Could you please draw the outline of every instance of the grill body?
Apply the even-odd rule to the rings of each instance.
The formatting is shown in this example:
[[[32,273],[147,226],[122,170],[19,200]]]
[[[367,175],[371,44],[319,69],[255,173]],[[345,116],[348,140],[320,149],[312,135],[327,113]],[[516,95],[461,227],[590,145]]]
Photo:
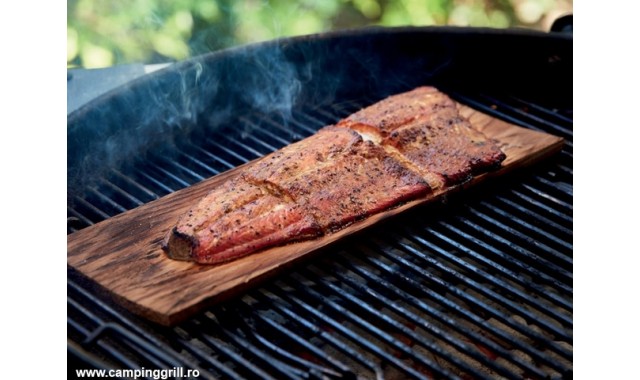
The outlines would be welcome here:
[[[384,97],[422,85],[435,85],[462,103],[515,124],[561,136],[567,141],[561,153],[545,162],[448,198],[446,202],[415,209],[349,238],[238,297],[208,309],[174,327],[161,327],[139,318],[113,304],[70,269],[68,275],[68,344],[70,376],[75,368],[198,368],[201,378],[264,379],[345,378],[571,378],[572,357],[572,38],[566,35],[480,29],[402,28],[372,29],[280,40],[204,55],[143,77],[98,98],[68,117],[68,234],[261,156],[314,133],[318,129]]]

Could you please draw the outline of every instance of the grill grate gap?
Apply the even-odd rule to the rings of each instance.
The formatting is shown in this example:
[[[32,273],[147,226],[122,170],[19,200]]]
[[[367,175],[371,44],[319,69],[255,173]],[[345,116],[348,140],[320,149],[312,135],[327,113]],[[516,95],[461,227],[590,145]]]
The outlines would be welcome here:
[[[517,271],[524,271],[530,273],[532,278],[538,278],[546,283],[565,287],[565,291],[568,291],[568,285],[564,285],[558,281],[558,277],[563,278],[570,284],[571,274],[552,264],[529,250],[522,247],[516,244],[511,240],[507,241],[499,235],[493,234],[483,228],[481,224],[474,223],[469,218],[461,221],[463,225],[473,229],[478,235],[472,237],[469,233],[461,230],[446,222],[439,222],[438,225],[431,228],[426,232],[429,237],[434,236],[439,240],[450,246],[455,250],[462,248],[469,252],[465,247],[447,236],[455,237],[470,242],[484,252],[496,257],[507,266]],[[546,264],[550,264],[550,270],[553,271],[552,275],[543,272]]]
[[[435,244],[420,237],[414,237],[413,241],[417,243],[417,247],[411,243],[403,241],[397,243],[401,248],[414,255],[418,262],[423,262],[442,270],[443,274],[441,275],[447,282],[450,277],[464,286],[464,291],[446,285],[452,293],[473,304],[490,309],[498,310],[498,308],[506,310],[505,312],[498,314],[503,316],[507,313],[513,313],[517,315],[523,315],[530,321],[536,320],[536,316],[521,307],[509,298],[505,297],[490,289],[489,283],[485,281],[492,279],[489,275],[482,277],[482,282],[474,280],[464,273],[465,271],[461,270],[457,271],[455,265],[463,265],[463,261],[458,259],[455,255],[440,246]],[[545,323],[545,328],[555,336],[561,337],[567,339],[566,332],[559,328],[553,324]],[[469,293],[472,291],[478,293],[481,297],[469,297],[464,292]],[[513,290],[499,287],[505,292],[514,297]],[[543,337],[531,334],[530,339],[542,339]],[[490,302],[481,301],[483,298]],[[492,304],[496,306],[488,306]]]
[[[493,318],[507,325],[525,335],[530,334],[529,338],[536,340],[544,340],[544,337],[531,332],[524,331],[510,321],[509,314],[499,310],[498,306],[488,302],[484,295],[491,292],[458,274],[439,262],[429,254],[404,243],[399,243],[399,250],[397,255],[387,257],[402,266],[403,273],[414,273],[422,286],[432,289],[440,289],[439,294],[454,298],[458,304],[456,310],[460,307],[472,310],[476,313],[481,313],[485,319]],[[413,260],[409,262],[401,253],[405,252]],[[483,294],[479,297],[473,297],[472,292]],[[536,354],[540,360],[545,360],[543,356]],[[509,305],[509,302],[502,302],[501,305]],[[560,353],[570,356],[566,351]],[[431,265],[424,265],[424,261],[428,262]],[[416,285],[415,281],[410,282]]]
[[[451,335],[451,331],[444,332],[431,321],[417,315],[420,311],[404,301],[411,297],[408,293],[390,292],[394,285],[388,283],[380,292],[398,296],[391,299],[376,291],[376,284],[383,280],[377,277],[376,281],[363,283],[346,273],[339,278],[341,283],[349,284],[352,289],[357,289],[359,298],[364,302],[355,303],[369,309],[369,305],[374,305],[380,310],[371,310],[372,317],[378,312],[382,315],[388,314],[393,322],[398,321],[402,324],[398,331],[394,334],[413,350],[423,349],[434,357],[435,362],[442,366],[447,367],[459,376],[463,377],[472,375],[476,378],[485,378],[489,370],[479,371],[477,361],[483,366],[487,366],[504,376],[515,377],[502,367],[497,366],[487,357],[478,350],[472,350],[468,342],[466,343]],[[365,271],[366,266],[361,265],[356,266],[339,259],[341,265],[349,266],[355,271],[368,277]],[[365,294],[364,298],[361,294]]]
[[[433,362],[412,352],[394,337],[378,328],[351,312],[340,304],[341,298],[329,298],[306,286],[304,296],[317,302],[322,302],[323,306],[322,310],[315,311],[314,307],[297,297],[288,297],[306,310],[314,313],[317,318],[329,323],[332,328],[342,333],[348,337],[352,344],[357,345],[359,350],[367,350],[382,360],[381,364],[388,364],[414,378],[421,378],[428,374],[435,374],[449,378],[455,378],[451,373],[435,366]],[[418,369],[397,356],[402,353],[417,361],[422,368]],[[383,367],[384,372],[389,370]],[[423,368],[429,368],[428,372]]]
[[[280,313],[299,328],[306,330],[310,337],[310,341],[320,347],[327,356],[336,356],[340,355],[342,362],[346,364],[351,373],[359,374],[365,378],[371,378],[373,373],[377,379],[383,378],[382,369],[362,352],[355,349],[345,342],[340,339],[328,325],[327,321],[309,318],[302,309],[298,307],[292,302],[288,301],[290,293],[295,293],[295,289],[290,288],[284,284],[280,284],[279,288],[274,292],[263,289],[253,293],[258,293],[258,298],[263,300]],[[280,296],[275,293],[286,292]]]
[[[423,268],[416,267],[415,263],[408,262],[398,254],[383,252],[377,245],[374,250],[387,256],[392,260],[384,264],[380,258],[368,257],[368,261],[384,270],[392,276],[394,282],[399,284],[406,283],[408,287],[407,291],[419,298],[424,302],[432,306],[426,310],[442,310],[446,312],[449,319],[448,323],[460,323],[464,326],[464,320],[473,323],[479,331],[490,331],[496,341],[507,342],[509,344],[501,343],[506,347],[515,347],[527,353],[532,349],[531,345],[514,340],[514,335],[505,333],[503,329],[496,330],[494,327],[486,328],[486,321],[492,316],[488,315],[481,316],[476,314],[483,311],[477,308],[469,307],[466,303],[454,298],[447,292],[446,287],[440,287],[436,285],[440,281],[436,275],[426,275]],[[533,373],[540,370],[532,367],[530,363],[521,364],[532,368]],[[422,276],[412,276],[411,272],[418,272]],[[426,279],[433,279],[437,282],[422,282]],[[469,336],[471,331],[466,331],[463,335]],[[457,316],[464,319],[450,319]],[[400,263],[400,268],[392,263]],[[530,354],[535,357],[535,352]]]

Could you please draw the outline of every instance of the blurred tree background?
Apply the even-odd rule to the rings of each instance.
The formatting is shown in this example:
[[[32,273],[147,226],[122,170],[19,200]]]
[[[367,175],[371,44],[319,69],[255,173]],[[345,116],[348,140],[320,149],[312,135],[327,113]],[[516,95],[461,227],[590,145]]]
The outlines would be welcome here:
[[[572,12],[572,0],[305,0],[299,1],[277,0],[67,0],[67,67],[96,68],[128,63],[156,63],[182,60],[192,56],[228,47],[282,37],[369,26],[416,26],[435,25],[480,26],[501,28],[518,27],[549,30],[551,23],[558,17]]]

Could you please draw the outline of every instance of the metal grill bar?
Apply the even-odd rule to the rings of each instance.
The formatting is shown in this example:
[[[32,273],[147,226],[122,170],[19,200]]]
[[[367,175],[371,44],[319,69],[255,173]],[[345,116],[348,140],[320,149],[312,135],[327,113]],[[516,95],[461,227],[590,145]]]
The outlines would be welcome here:
[[[571,305],[566,305],[565,301],[558,297],[554,297],[539,285],[530,281],[530,278],[535,278],[540,272],[535,272],[530,274],[525,272],[528,278],[524,278],[517,272],[511,271],[500,264],[462,244],[454,243],[456,248],[467,257],[471,257],[479,262],[487,265],[492,269],[494,274],[500,274],[506,277],[509,284],[502,279],[494,278],[494,276],[484,271],[474,271],[474,275],[494,281],[497,285],[511,290],[515,293],[514,297],[520,300],[536,306],[537,310],[543,313],[550,313],[557,318],[564,318],[563,316],[543,305],[539,305],[537,301],[532,297],[542,297],[562,304],[569,307]],[[448,225],[453,233],[468,239],[473,239],[458,229]],[[532,296],[519,290],[519,288],[526,288],[529,290],[535,290]],[[505,257],[499,254],[497,259],[501,261]],[[522,265],[519,269],[529,270],[526,266]],[[514,287],[515,283],[519,285],[518,288]],[[513,264],[513,261],[508,262]],[[572,322],[566,321],[570,324]]]
[[[397,320],[391,318],[373,307],[372,305],[382,303],[382,297],[373,297],[377,299],[363,299],[353,294],[353,290],[348,291],[343,287],[338,288],[335,284],[326,280],[320,280],[319,284],[326,290],[325,294],[340,294],[345,300],[350,301],[349,305],[353,308],[360,309],[363,314],[361,318],[366,318],[367,322],[384,325],[385,331],[390,331],[395,335],[408,337],[414,342],[419,344],[433,355],[437,355],[444,360],[450,361],[457,366],[463,369],[469,373],[484,379],[483,374],[477,372],[465,362],[455,357],[449,355],[440,347],[434,343],[428,341]],[[311,267],[310,270],[314,271],[313,275],[307,276],[321,279],[326,278],[328,274]],[[451,339],[454,346],[466,348],[461,342]],[[428,358],[424,357],[424,361],[429,363],[430,367],[437,364]],[[405,344],[402,349],[407,351],[411,349],[413,353],[413,347]],[[401,344],[403,344],[402,340],[395,338]],[[339,276],[340,280],[348,276]],[[340,285],[347,284],[346,281]],[[353,283],[349,281],[350,286]]]
[[[531,123],[539,126],[544,130],[567,137],[572,137],[572,123],[565,122],[564,119],[556,120],[552,120],[548,117],[549,113],[545,112],[545,115],[539,116],[529,110],[529,105],[519,105],[516,103],[509,104],[497,97],[489,96],[485,94],[479,95],[486,100],[482,103],[496,105],[498,109],[501,109],[513,116],[513,118],[519,122],[524,119],[529,121]],[[535,110],[539,110],[541,109],[536,107]],[[508,99],[503,97],[502,99]]]
[[[341,373],[349,372],[348,368],[338,361],[331,357],[325,355],[325,353],[307,342],[297,335],[279,324],[259,313],[259,316],[270,328],[280,332],[285,336],[292,338],[295,343],[314,353],[319,357],[323,357],[328,362],[332,364],[338,372],[302,359],[287,351],[270,343],[268,339],[263,337],[255,331],[253,332],[261,342],[270,349],[277,352],[288,359],[304,366],[307,366],[314,369],[318,372],[324,375],[335,376],[341,376]]]
[[[181,342],[190,352],[194,352],[206,362],[209,362],[217,356],[221,356],[230,362],[220,363],[224,366],[228,367],[232,364],[239,372],[242,368],[243,375],[238,377],[250,378],[249,374],[258,378],[265,379],[274,379],[271,375],[266,372],[257,365],[246,359],[240,354],[236,352],[228,343],[220,339],[215,339],[211,334],[205,334],[201,332],[200,321],[194,320],[194,324],[185,324],[184,327],[188,329],[199,344],[197,345],[187,341],[181,340]],[[212,353],[203,351],[197,347],[204,344]]]
[[[87,349],[96,346],[106,351],[107,357],[115,356],[121,364],[129,362],[128,368],[139,368],[146,361],[156,360],[148,356],[152,353],[165,360],[157,368],[169,368],[173,366],[180,366],[199,370],[204,378],[211,378],[206,370],[196,362],[187,359],[174,351],[166,344],[155,338],[147,332],[150,326],[142,327],[137,326],[122,314],[98,299],[74,281],[68,279],[68,301],[72,309],[68,311],[68,323],[76,330],[81,332],[83,337],[81,346]],[[113,341],[112,333],[105,334],[106,331],[117,331],[117,342],[127,340],[136,342],[136,345],[129,345],[130,350],[126,350],[121,347],[115,347],[110,343],[105,341],[106,337]],[[79,318],[91,320],[92,328],[85,328],[87,322],[75,321]],[[127,352],[134,352],[139,361],[131,363],[131,357]],[[99,311],[103,316],[99,317],[95,312],[89,311],[89,306],[84,308],[84,304],[90,305],[91,309]],[[146,348],[141,352],[141,347]]]
[[[526,183],[522,183],[522,187],[523,187],[533,193],[539,197],[543,200],[553,204],[553,208],[557,210],[559,209],[565,212],[563,214],[570,214],[572,211],[572,207],[569,203],[556,198],[553,195],[536,188]]]
[[[570,253],[572,248],[568,242],[535,225],[522,217],[509,212],[498,206],[494,205],[490,205],[486,202],[480,202],[477,208],[469,208],[473,211],[476,212],[488,221],[500,219],[508,220],[516,224],[515,228],[520,228],[525,231],[517,233],[541,241],[546,241],[545,246],[555,246],[552,251],[554,260],[560,261],[559,265],[565,264],[572,265],[572,260],[565,254],[559,252],[556,250],[563,250]],[[514,228],[503,228],[506,233],[514,230]],[[491,214],[498,214],[492,217]]]
[[[478,316],[476,311],[471,312],[467,306],[457,304],[444,295],[447,284],[443,284],[440,280],[433,278],[433,276],[416,267],[414,263],[410,263],[404,258],[397,256],[391,256],[376,246],[371,248],[376,252],[385,254],[385,258],[389,259],[391,263],[397,264],[401,266],[401,270],[379,260],[371,257],[367,257],[367,262],[391,275],[394,281],[399,284],[404,284],[409,287],[414,295],[436,302],[448,311],[448,318],[447,323],[455,328],[457,321],[452,317],[461,317],[485,331],[490,331],[492,335],[508,343],[513,347],[520,349],[530,354],[531,347],[513,339],[514,337],[499,329],[487,324],[486,320]],[[478,339],[478,341],[493,349],[497,352],[501,352],[501,349],[483,339]],[[430,281],[428,285],[423,283],[425,281],[416,281],[409,273],[417,272],[420,276],[415,278]],[[469,336],[472,338],[476,338],[471,330],[464,331],[463,327],[463,336]],[[520,365],[529,366],[518,358],[513,360]],[[434,308],[427,306],[422,308],[425,312],[431,310],[436,310]],[[538,369],[534,368],[530,370],[535,373]],[[535,353],[531,356],[535,357]]]
[[[97,222],[108,218],[112,216],[99,209],[91,203],[84,199],[77,196],[72,197],[72,201],[76,205],[83,208],[84,213],[76,209],[76,213],[83,215],[85,215],[87,219]],[[87,211],[94,215],[86,215]]]
[[[68,211],[69,218],[74,218],[85,224],[87,226],[92,225],[93,223],[90,219],[79,212],[74,208],[68,206],[67,209],[67,213]]]
[[[132,170],[132,175],[141,180],[145,180],[147,182],[147,186],[152,187],[157,187],[153,190],[161,196],[168,194],[177,190],[180,187],[172,187],[166,184],[166,181],[162,181],[158,179],[156,174],[152,175],[152,169],[145,165],[144,167],[137,169]]]
[[[531,321],[535,321],[547,329],[557,337],[570,340],[571,338],[566,336],[565,332],[561,330],[543,320],[538,319],[535,315],[497,293],[487,288],[482,284],[467,277],[451,268],[447,267],[438,260],[444,258],[452,261],[456,261],[449,253],[431,245],[421,238],[416,238],[423,246],[433,250],[433,252],[440,254],[439,259],[428,257],[420,251],[406,244],[401,244],[405,249],[435,268],[439,269],[482,298],[468,294],[457,288],[454,288],[450,290],[456,297],[472,304],[524,336],[535,341],[542,342],[548,340],[543,336],[536,332],[525,329],[520,325],[513,323],[510,317],[485,301],[485,298],[508,311],[517,315],[524,315]],[[565,357],[570,357],[571,353],[558,346],[550,342],[549,347]],[[543,355],[536,353],[537,359],[552,367],[557,364],[549,362],[547,358]],[[455,284],[445,282],[441,284],[446,287],[450,287]]]
[[[571,216],[563,213],[559,211],[552,207],[546,205],[540,200],[535,199],[521,191],[516,189],[511,189],[510,193],[516,197],[528,203],[528,206],[532,207],[535,209],[540,209],[544,215],[551,216],[555,217],[558,220],[562,220],[567,227],[571,226],[572,222]]]
[[[270,121],[270,119],[264,117],[260,119],[263,123],[259,124],[255,121],[247,117],[242,117],[238,119],[241,121],[243,125],[249,126],[252,133],[255,133],[260,135],[267,136],[271,139],[275,140],[276,143],[272,145],[265,145],[268,149],[270,146],[272,151],[278,149],[283,146],[288,145],[291,141],[270,131],[271,129],[275,129],[282,133],[286,133],[287,132],[283,126],[279,124]],[[263,125],[261,124],[265,124],[269,121],[269,126]],[[256,140],[261,144],[261,140],[257,139]]]
[[[328,324],[337,331],[349,338],[352,344],[355,343],[362,345],[360,349],[364,349],[399,369],[413,378],[423,378],[425,374],[420,372],[408,365],[403,361],[385,351],[380,345],[369,340],[361,339],[361,335],[356,332],[351,328],[346,327],[329,315],[329,311],[320,312],[316,311],[316,308],[308,304],[296,296],[289,295],[288,298],[296,304],[323,322]],[[387,344],[416,359],[416,355],[407,350],[401,343],[394,338],[350,313],[342,307],[333,303],[327,304],[331,309],[331,314],[336,313],[341,319],[348,320],[370,331],[375,334],[375,338],[380,339]],[[435,372],[439,375],[449,378],[454,378],[452,374],[448,371],[434,367],[434,363],[430,361],[421,360],[417,358],[419,363],[430,369],[436,368]],[[315,291],[308,290],[305,294],[315,301],[325,303],[326,298]],[[290,282],[285,284],[291,286]]]
[[[246,139],[261,147],[262,152],[260,156],[262,156],[275,151],[280,148],[290,143],[279,137],[277,137],[271,133],[258,129],[258,125],[250,122],[246,122],[245,125],[250,127],[252,133],[247,135],[246,134]],[[274,144],[267,142],[267,138],[276,140],[277,144]]]
[[[163,159],[157,159],[158,164],[154,163],[150,163],[148,166],[149,170],[153,173],[155,172],[155,176],[167,181],[171,180],[179,185],[172,188],[178,189],[186,187],[190,185],[187,178],[182,178],[178,175],[172,173],[163,167],[166,163],[161,161]]]
[[[208,144],[212,147],[219,151],[221,151],[236,159],[238,163],[234,166],[239,166],[239,165],[247,162],[251,159],[247,158],[246,158],[239,154],[235,151],[230,149],[223,145],[210,139],[207,139],[206,142]]]
[[[573,123],[573,119],[565,115],[558,109],[552,109],[539,105],[534,102],[528,101],[520,97],[506,94],[503,94],[501,97],[512,102],[521,104],[523,106],[544,116],[547,120],[551,120],[558,124],[561,124],[567,126],[569,130],[568,132],[571,137],[573,133],[572,128]]]
[[[114,178],[118,178],[124,181],[122,188],[133,189],[137,189],[139,194],[141,191],[145,196],[145,203],[152,200],[160,198],[160,195],[159,195],[140,183],[129,176],[116,169],[111,169],[111,174],[113,172]]]
[[[412,313],[406,307],[398,306],[398,302],[392,300],[373,290],[371,283],[363,284],[354,280],[352,276],[341,274],[346,272],[337,271],[338,277],[341,282],[347,284],[362,293],[373,297],[377,303],[381,303],[392,309],[400,316],[404,317],[455,348],[462,354],[469,356],[496,371],[504,376],[510,376],[509,372],[503,367],[497,366],[485,356],[474,350],[470,349],[469,345],[449,335],[431,324],[427,324],[425,320]],[[462,360],[450,355],[449,351],[444,351],[435,341],[431,342],[404,326],[397,326],[405,336],[410,338],[412,343],[409,347],[413,347],[413,342],[419,343],[431,353],[448,362],[464,370],[467,374],[479,378],[483,378],[487,375],[478,371]],[[371,300],[353,297],[354,301],[354,305],[360,305],[365,308],[374,316],[380,311],[370,307]],[[396,325],[399,323],[394,320],[386,317],[385,321]],[[405,299],[409,296],[406,294],[399,294],[400,298]],[[330,287],[337,289],[334,284],[327,283]],[[324,272],[319,274],[327,276]]]
[[[501,374],[508,377],[514,376],[503,367],[488,359],[486,355],[479,355],[477,350],[472,349],[469,345],[464,343],[450,335],[450,331],[446,332],[427,322],[425,316],[433,317],[436,321],[453,330],[482,345],[506,357],[510,357],[525,369],[534,373],[539,370],[515,357],[498,345],[473,331],[461,326],[454,320],[444,315],[412,295],[397,288],[395,283],[389,282],[368,270],[367,265],[355,265],[341,258],[336,258],[339,263],[350,270],[368,280],[366,284],[359,284],[349,276],[340,276],[341,280],[358,288],[361,292],[371,294],[386,305],[392,308],[398,313],[407,317],[417,325],[427,329],[438,338],[457,348],[462,352]],[[411,312],[404,306],[405,301],[427,315],[421,316]],[[396,296],[393,300],[375,291],[374,287],[379,288]],[[483,373],[475,376],[484,376]],[[477,372],[473,369],[471,373]],[[354,262],[363,263],[358,261]]]
[[[474,223],[469,220],[460,220],[463,224],[492,240],[491,244],[470,235],[457,228],[443,222],[439,224],[442,225],[457,236],[477,245],[486,252],[487,251],[500,259],[518,267],[518,269],[523,270],[530,273],[532,277],[543,280],[548,284],[562,287],[564,291],[569,291],[568,287],[562,283],[558,282],[555,276],[549,275],[535,268],[536,267],[543,268],[548,261],[544,260],[534,253],[499,236],[488,232],[479,225]],[[446,233],[440,233],[434,231],[437,236],[454,247],[463,250],[465,246],[451,239],[446,237]],[[551,270],[557,275],[565,277],[569,283],[571,279],[571,274],[552,264]],[[519,261],[511,260],[509,256],[496,247],[504,246],[505,251],[517,254]],[[482,257],[480,254],[476,256]]]
[[[313,113],[305,115],[307,119],[319,127],[334,123],[348,116],[356,111],[361,109],[366,105],[374,103],[373,99],[360,99],[350,102],[344,102],[339,105],[334,105],[326,109],[322,108],[315,109]]]
[[[561,236],[565,238],[561,241],[568,243],[568,238],[572,235],[572,231],[564,226],[555,222],[532,209],[524,207],[509,199],[498,194],[494,199],[493,204],[494,205],[501,203],[506,206],[505,211],[507,214],[512,216],[517,215],[521,217],[528,216],[534,220],[539,222],[540,225],[546,227],[549,233],[555,233],[554,236]],[[492,205],[485,204],[489,207]]]
[[[233,164],[216,155],[215,155],[199,146],[194,145],[190,143],[187,147],[188,150],[197,152],[211,159],[215,162],[221,163],[224,167],[217,172],[221,172],[235,167]]]
[[[313,134],[320,128],[327,124],[321,124],[321,125],[309,120],[304,120],[308,118],[307,114],[295,112],[290,120],[287,121],[286,126],[267,116],[264,116],[259,119],[264,123],[260,124],[265,126],[267,131],[274,131],[271,133],[284,133],[286,137],[290,136],[294,141]]]
[[[174,167],[177,171],[177,173],[185,173],[187,178],[190,178],[188,185],[194,184],[192,183],[203,180],[207,177],[196,172],[190,168],[182,164],[177,160],[167,160],[163,159],[161,162],[167,168]]]
[[[382,369],[375,363],[369,360],[358,351],[349,346],[335,336],[320,328],[318,323],[313,323],[313,319],[305,318],[298,312],[294,308],[292,304],[286,303],[285,299],[290,297],[281,298],[274,294],[264,289],[260,289],[252,295],[263,301],[283,316],[287,318],[298,326],[304,327],[312,336],[316,337],[345,355],[347,359],[351,359],[367,368],[372,372],[376,374],[376,379],[383,379]]]
[[[213,176],[220,173],[219,172],[207,164],[190,154],[185,153],[182,151],[180,151],[180,157],[182,157],[186,160],[196,165],[197,167],[193,169],[200,169],[198,172],[200,175],[201,173],[208,176]]]
[[[126,200],[128,204],[122,205],[118,203],[123,208],[126,210],[134,208],[141,205],[145,203],[133,195],[130,194],[108,180],[102,178],[101,182],[102,186],[105,189],[101,191],[109,191],[113,192],[113,195],[109,195],[111,199],[116,198]]]
[[[292,124],[293,124],[302,129],[303,129],[310,135],[316,132],[320,128],[327,125],[334,123],[341,118],[336,115],[332,115],[322,112],[324,111],[320,109],[316,111],[316,115],[312,114],[299,114]]]
[[[89,193],[95,196],[93,203],[100,202],[102,206],[110,211],[105,212],[109,215],[115,215],[119,213],[127,211],[127,208],[124,207],[116,202],[110,197],[102,193],[97,187],[92,186],[88,188]]]
[[[543,320],[538,319],[536,315],[518,305],[506,297],[494,291],[466,275],[461,271],[457,271],[453,268],[445,265],[444,263],[458,265],[474,273],[478,273],[485,276],[478,276],[491,281],[494,280],[489,274],[471,266],[452,254],[451,252],[432,243],[425,238],[413,236],[411,240],[428,249],[429,252],[439,254],[435,258],[426,255],[423,250],[419,250],[408,244],[403,241],[397,243],[409,252],[439,269],[470,289],[509,311],[526,317],[531,321],[535,321],[541,324],[556,336],[561,338],[570,339],[565,332]],[[513,289],[500,288],[502,293],[513,294]],[[455,294],[463,296],[466,299],[471,300],[468,296],[458,289]],[[535,339],[544,339],[544,337],[537,335],[531,335],[530,338]],[[482,302],[474,299],[473,302],[481,306]],[[440,237],[447,241],[447,238],[440,235]]]
[[[221,137],[221,138],[231,146],[235,146],[234,152],[239,150],[245,154],[244,156],[249,158],[244,159],[246,162],[260,157],[268,153],[266,150],[262,152],[246,144],[240,139],[233,139],[226,135]]]
[[[214,343],[212,336],[216,336],[221,338],[225,338],[229,343],[233,343],[237,347],[242,349],[247,354],[251,355],[254,364],[252,370],[266,374],[261,368],[268,369],[276,374],[275,379],[302,379],[304,376],[303,371],[298,370],[278,360],[247,340],[244,333],[235,327],[235,331],[224,327],[227,323],[222,322],[214,323],[205,319],[200,321],[198,328],[204,328],[207,334],[200,337],[211,344]],[[250,362],[235,354],[234,359],[245,365]],[[236,319],[228,325],[237,326],[241,319]],[[205,318],[211,318],[210,315],[205,315]],[[269,374],[268,378],[272,378]]]
[[[516,106],[510,105],[503,101],[499,101],[495,98],[482,94],[473,94],[476,96],[468,96],[454,90],[449,92],[452,98],[458,99],[463,103],[489,114],[493,115],[511,123],[535,130],[548,132],[557,134],[566,139],[566,148],[572,148],[572,133],[571,126],[563,127],[557,123],[553,123],[544,118],[540,118],[529,112],[524,112]],[[497,108],[496,103],[502,105]]]

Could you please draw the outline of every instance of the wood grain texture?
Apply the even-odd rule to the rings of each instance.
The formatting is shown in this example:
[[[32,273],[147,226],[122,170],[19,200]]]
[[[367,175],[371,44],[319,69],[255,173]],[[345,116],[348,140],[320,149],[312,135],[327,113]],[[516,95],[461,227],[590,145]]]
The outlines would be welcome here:
[[[317,239],[269,249],[222,265],[211,266],[171,260],[160,250],[161,241],[183,213],[213,188],[239,173],[246,164],[76,232],[68,236],[68,265],[84,277],[93,281],[113,299],[133,312],[163,325],[173,325],[205,307],[238,294],[266,277],[275,275],[296,261],[342,238],[415,206],[437,200],[446,193],[466,188],[490,177],[498,176],[538,161],[562,149],[563,140],[559,137],[514,126],[464,106],[460,106],[461,113],[470,119],[471,123],[489,137],[497,140],[507,157],[499,170],[479,176],[461,186],[432,194],[426,198],[415,200],[353,224],[335,233]]]

